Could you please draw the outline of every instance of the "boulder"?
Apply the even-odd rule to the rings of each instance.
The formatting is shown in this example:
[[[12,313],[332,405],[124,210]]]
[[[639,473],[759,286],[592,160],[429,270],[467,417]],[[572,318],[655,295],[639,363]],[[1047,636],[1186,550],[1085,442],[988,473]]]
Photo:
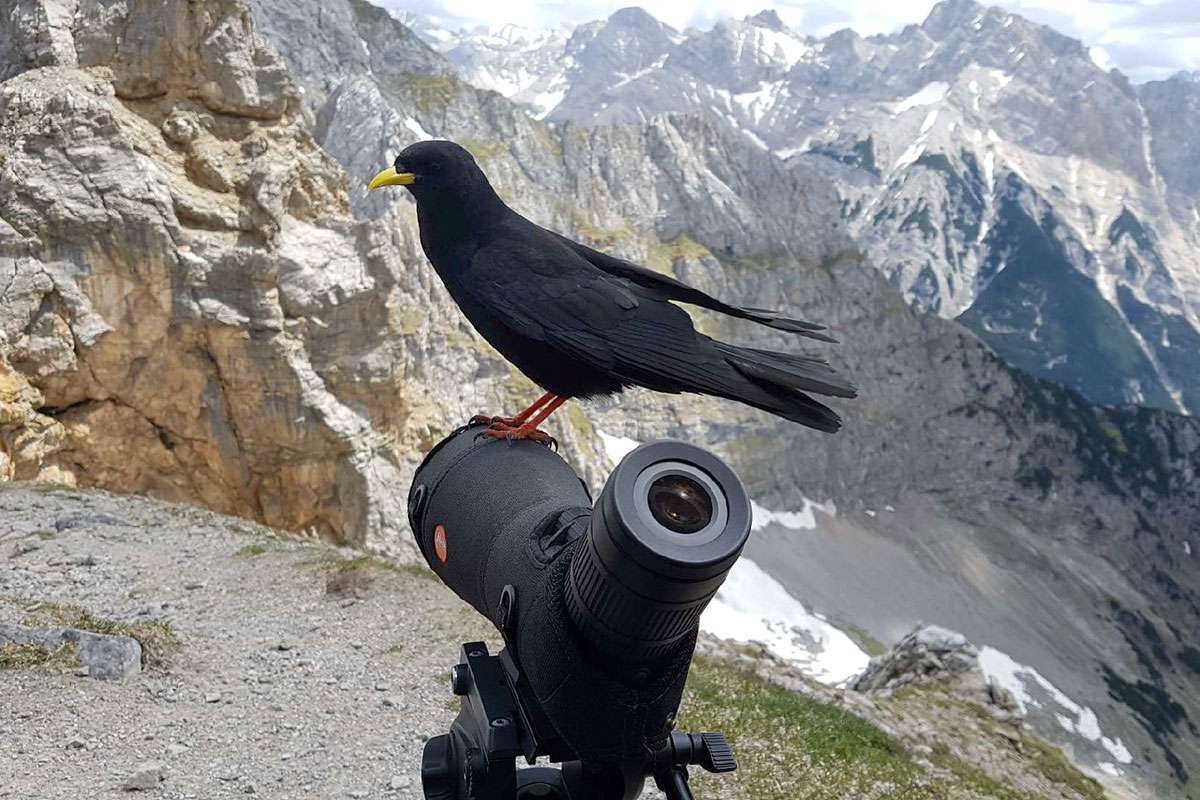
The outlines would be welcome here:
[[[56,649],[66,644],[74,646],[80,664],[86,668],[89,677],[105,680],[123,681],[141,672],[142,649],[140,643],[132,637],[102,634],[71,628],[50,627],[46,628],[29,628],[0,622],[0,645],[7,643],[40,645],[49,649]]]

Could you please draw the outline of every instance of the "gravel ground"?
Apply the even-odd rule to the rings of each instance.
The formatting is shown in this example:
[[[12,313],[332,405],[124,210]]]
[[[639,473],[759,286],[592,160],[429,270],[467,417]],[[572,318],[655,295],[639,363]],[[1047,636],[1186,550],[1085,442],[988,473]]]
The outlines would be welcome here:
[[[144,794],[167,798],[403,798],[420,797],[419,762],[424,740],[446,730],[457,708],[446,680],[461,641],[483,638],[496,650],[492,629],[428,573],[359,559],[360,554],[283,536],[250,523],[191,508],[126,497],[25,484],[0,486],[0,622],[30,622],[42,600],[79,605],[104,618],[131,622],[168,621],[181,644],[163,668],[151,668],[121,684],[81,677],[69,665],[0,670],[0,798],[40,800],[138,796],[122,788],[149,761],[161,766],[162,781]]]

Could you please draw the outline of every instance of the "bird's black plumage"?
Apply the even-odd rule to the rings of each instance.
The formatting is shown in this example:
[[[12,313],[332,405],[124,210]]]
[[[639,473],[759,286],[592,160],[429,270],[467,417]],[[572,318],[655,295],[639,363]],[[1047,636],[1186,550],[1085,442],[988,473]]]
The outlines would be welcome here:
[[[423,141],[407,148],[396,158],[394,176],[383,183],[403,183],[415,197],[423,249],[451,295],[481,335],[535,383],[561,397],[585,397],[618,392],[631,385],[669,393],[692,392],[736,400],[811,427],[833,433],[840,425],[839,415],[806,393],[854,398],[856,390],[821,359],[730,345],[697,333],[688,314],[671,301],[695,305],[810,338],[834,342],[819,325],[788,318],[773,311],[729,305],[675,279],[600,252],[536,225],[509,208],[497,195],[468,151],[449,141]]]

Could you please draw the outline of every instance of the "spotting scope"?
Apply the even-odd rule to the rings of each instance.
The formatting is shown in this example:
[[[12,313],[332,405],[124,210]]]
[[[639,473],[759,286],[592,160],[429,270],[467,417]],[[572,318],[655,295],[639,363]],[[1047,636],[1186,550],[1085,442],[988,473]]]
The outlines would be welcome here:
[[[700,614],[718,590],[746,543],[751,521],[749,500],[736,474],[711,452],[679,441],[656,441],[633,449],[612,471],[594,503],[584,482],[554,449],[530,440],[509,441],[481,435],[483,424],[459,428],[431,451],[416,472],[409,498],[410,523],[423,557],[445,584],[498,628],[505,647],[493,657],[483,642],[466,642],[451,675],[452,690],[462,698],[461,710],[449,733],[426,742],[421,777],[426,798],[568,798],[572,800],[633,800],[649,776],[671,798],[690,798],[687,767],[693,763],[718,773],[736,768],[731,749],[720,734],[675,732],[674,724],[697,637]],[[563,767],[516,769],[515,759],[522,754],[531,765],[542,755]]]

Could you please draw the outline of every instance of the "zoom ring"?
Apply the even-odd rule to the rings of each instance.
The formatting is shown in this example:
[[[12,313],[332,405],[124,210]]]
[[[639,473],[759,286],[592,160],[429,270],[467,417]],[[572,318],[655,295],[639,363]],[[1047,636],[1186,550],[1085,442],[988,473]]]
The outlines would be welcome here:
[[[569,614],[586,638],[603,642],[608,645],[607,649],[630,660],[652,659],[668,653],[679,639],[694,629],[711,595],[682,604],[663,604],[634,593],[606,570],[590,539],[577,553],[571,564],[567,583],[566,602]]]

